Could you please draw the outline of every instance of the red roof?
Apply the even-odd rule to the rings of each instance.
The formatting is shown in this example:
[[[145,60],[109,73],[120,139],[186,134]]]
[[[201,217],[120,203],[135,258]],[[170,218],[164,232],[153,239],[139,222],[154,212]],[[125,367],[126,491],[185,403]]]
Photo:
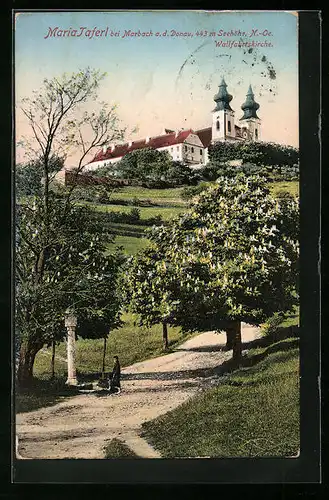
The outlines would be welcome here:
[[[133,151],[149,147],[149,148],[158,149],[158,148],[171,146],[183,143],[190,134],[195,132],[191,129],[183,130],[178,132],[177,137],[175,132],[167,133],[164,135],[154,137],[150,137],[148,142],[144,139],[132,142],[130,146],[129,143],[127,143],[120,145],[116,145],[112,152],[110,147],[106,152],[101,151],[96,154],[91,163],[93,162],[116,158],[121,157]]]
[[[211,142],[212,138],[212,127],[208,127],[208,128],[201,129],[196,131],[196,133],[200,139],[204,147],[208,147]]]

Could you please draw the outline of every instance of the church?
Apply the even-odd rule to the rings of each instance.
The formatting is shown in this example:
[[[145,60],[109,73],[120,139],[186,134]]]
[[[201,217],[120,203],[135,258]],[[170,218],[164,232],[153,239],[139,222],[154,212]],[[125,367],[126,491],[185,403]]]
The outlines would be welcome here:
[[[86,170],[93,170],[116,163],[122,159],[126,154],[139,149],[150,148],[168,152],[174,161],[180,161],[191,167],[200,167],[208,163],[208,145],[221,141],[260,141],[261,121],[257,114],[260,105],[254,100],[254,95],[250,85],[245,100],[241,107],[243,115],[239,120],[239,125],[235,123],[235,112],[230,105],[233,96],[228,93],[224,77],[214,98],[216,105],[212,112],[212,126],[198,130],[187,129],[183,130],[176,130],[165,129],[161,135],[121,144],[106,146],[96,154],[92,161],[86,166]]]

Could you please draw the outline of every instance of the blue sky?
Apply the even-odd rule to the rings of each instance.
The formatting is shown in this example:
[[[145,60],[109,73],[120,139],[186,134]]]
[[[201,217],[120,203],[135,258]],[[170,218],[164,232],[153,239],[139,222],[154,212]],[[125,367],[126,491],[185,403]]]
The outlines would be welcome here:
[[[259,115],[262,119],[263,139],[298,145],[298,59],[297,16],[292,13],[278,12],[243,12],[167,11],[71,12],[42,12],[20,13],[16,19],[15,36],[15,60],[16,94],[18,100],[41,86],[43,78],[55,76],[89,66],[106,71],[107,75],[100,88],[100,99],[118,103],[118,112],[125,125],[139,127],[138,137],[161,132],[163,126],[200,128],[211,124],[211,110],[213,106],[213,98],[223,75],[228,85],[228,90],[234,97],[231,105],[236,112],[236,119],[240,118],[242,104],[249,85],[252,84],[256,99],[260,104]],[[217,31],[239,30],[249,32],[253,29],[272,31],[272,37],[264,37],[274,45],[269,48],[256,48],[250,54],[245,48],[234,48],[216,47],[214,38],[194,36],[198,30]],[[79,38],[69,37],[46,38],[50,26],[65,29],[93,28],[120,31],[120,37]],[[162,32],[166,30],[170,34],[171,30],[194,33],[193,37],[122,37],[124,30]],[[227,41],[240,37],[215,37],[217,41]],[[269,77],[271,67],[275,72],[275,79]],[[22,118],[18,116],[18,123],[23,126]]]

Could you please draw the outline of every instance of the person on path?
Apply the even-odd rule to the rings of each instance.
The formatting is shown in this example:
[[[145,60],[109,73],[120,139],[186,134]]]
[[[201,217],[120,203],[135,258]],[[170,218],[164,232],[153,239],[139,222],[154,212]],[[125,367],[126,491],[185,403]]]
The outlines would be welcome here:
[[[114,365],[111,377],[110,384],[110,392],[113,393],[117,393],[117,394],[121,392],[121,386],[120,382],[121,374],[120,362],[119,361],[118,356],[114,356]]]

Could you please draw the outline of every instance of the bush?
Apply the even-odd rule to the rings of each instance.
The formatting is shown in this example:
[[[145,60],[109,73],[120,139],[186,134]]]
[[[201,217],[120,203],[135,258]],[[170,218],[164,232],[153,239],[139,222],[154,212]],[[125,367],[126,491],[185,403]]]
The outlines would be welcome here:
[[[146,219],[141,219],[140,215],[140,211],[137,207],[133,207],[129,212],[94,212],[92,216],[100,223],[105,226],[109,223],[119,223],[128,224],[141,225],[146,226],[159,225],[163,223],[161,215],[157,215],[153,217]],[[112,231],[111,227],[109,227],[109,231]]]
[[[290,167],[292,166],[279,166],[256,164],[249,162],[243,163],[240,165],[235,166],[228,163],[213,163],[211,162],[200,171],[204,180],[213,181],[222,176],[231,178],[242,173],[246,175],[259,175],[266,178],[269,182],[298,180],[299,176],[299,171],[298,166]]]
[[[214,181],[221,175],[220,172],[220,166],[212,163],[209,163],[203,168],[199,170],[199,172],[203,179],[207,181]]]
[[[207,182],[202,182],[196,186],[189,186],[184,188],[181,194],[181,198],[184,200],[189,200],[195,196],[199,195],[202,192],[210,186]]]
[[[277,193],[276,197],[282,200],[290,200],[295,197],[290,193],[290,192],[282,190],[279,190]]]
[[[273,316],[268,319],[266,323],[263,327],[263,331],[264,335],[268,337],[275,338],[275,336],[278,332],[278,331],[281,326],[283,319],[283,314],[278,312],[273,314]]]
[[[140,209],[136,207],[135,207],[130,210],[130,219],[132,222],[139,221],[140,219]]]
[[[257,165],[286,166],[294,168],[299,163],[299,152],[297,148],[274,143],[264,142],[241,142],[235,142],[231,143],[227,142],[222,142],[209,146],[209,157],[211,162],[218,164],[228,162],[228,161],[241,159],[243,163],[251,163]]]
[[[98,202],[102,204],[108,204],[110,201],[110,197],[108,192],[103,188],[98,194]]]

